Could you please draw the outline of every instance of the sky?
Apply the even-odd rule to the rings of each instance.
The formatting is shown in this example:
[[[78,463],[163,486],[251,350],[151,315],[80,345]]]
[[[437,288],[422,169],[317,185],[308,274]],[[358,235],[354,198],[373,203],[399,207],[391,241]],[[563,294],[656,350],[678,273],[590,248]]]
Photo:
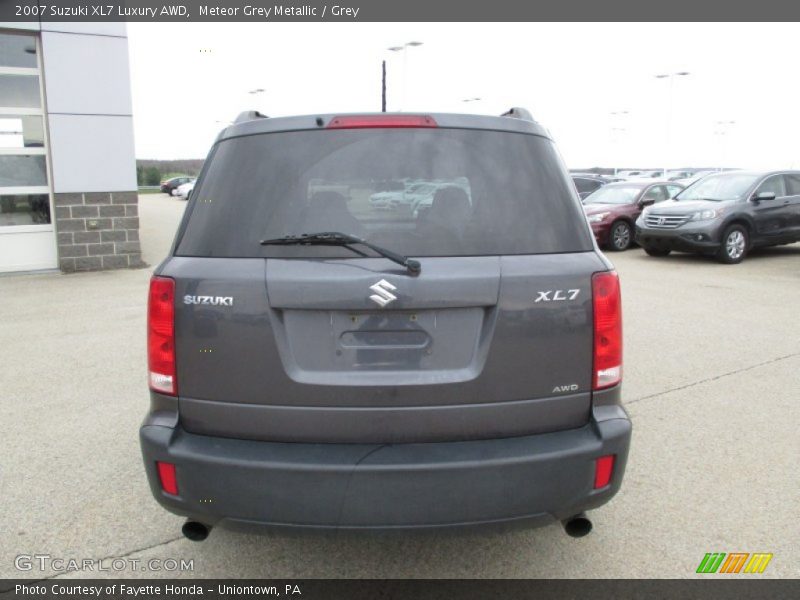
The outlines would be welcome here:
[[[513,106],[525,107],[551,132],[569,168],[718,166],[752,168],[800,168],[800,79],[797,75],[797,40],[800,36],[800,24],[553,23],[129,23],[128,29],[137,158],[204,158],[219,131],[241,111],[255,109],[273,117],[302,114],[380,111],[380,64],[387,60],[389,110],[499,114]],[[399,53],[386,50],[413,41],[423,43]],[[681,72],[689,75],[656,78]]]

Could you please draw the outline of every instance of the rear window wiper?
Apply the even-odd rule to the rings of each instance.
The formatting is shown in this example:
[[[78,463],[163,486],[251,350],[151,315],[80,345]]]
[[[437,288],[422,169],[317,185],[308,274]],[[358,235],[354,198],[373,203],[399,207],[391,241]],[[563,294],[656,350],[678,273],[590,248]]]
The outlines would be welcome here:
[[[305,233],[298,235],[292,235],[271,239],[261,240],[260,245],[322,245],[347,247],[352,244],[359,244],[367,247],[384,257],[398,264],[407,268],[409,272],[416,275],[422,270],[420,262],[371,243],[354,235],[338,232],[318,232],[316,233]]]

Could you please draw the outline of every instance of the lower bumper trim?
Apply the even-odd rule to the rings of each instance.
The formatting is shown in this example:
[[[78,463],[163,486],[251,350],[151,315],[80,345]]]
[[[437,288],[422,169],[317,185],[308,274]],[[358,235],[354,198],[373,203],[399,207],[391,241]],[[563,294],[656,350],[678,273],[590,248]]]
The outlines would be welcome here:
[[[586,426],[571,430],[514,438],[453,442],[390,444],[320,444],[265,442],[220,438],[187,433],[181,429],[147,424],[139,430],[144,460],[153,495],[168,510],[206,524],[241,529],[269,528],[352,529],[411,529],[513,524],[543,525],[604,504],[618,491],[625,467],[631,430],[630,422],[621,407],[601,407],[604,420],[593,419]],[[594,491],[594,459],[607,454],[616,454],[615,470],[610,486]],[[155,466],[156,460],[176,464],[179,496],[172,496],[161,491]]]

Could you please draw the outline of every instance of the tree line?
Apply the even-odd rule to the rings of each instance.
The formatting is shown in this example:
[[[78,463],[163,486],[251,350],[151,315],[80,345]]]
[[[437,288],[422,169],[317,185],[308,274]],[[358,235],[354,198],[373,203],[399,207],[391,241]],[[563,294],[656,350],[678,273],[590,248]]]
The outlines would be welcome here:
[[[202,168],[204,159],[196,159],[163,160],[147,159],[139,159],[137,162],[137,184],[140,186],[154,186],[159,185],[162,180],[168,176],[186,175],[191,176],[197,176]]]

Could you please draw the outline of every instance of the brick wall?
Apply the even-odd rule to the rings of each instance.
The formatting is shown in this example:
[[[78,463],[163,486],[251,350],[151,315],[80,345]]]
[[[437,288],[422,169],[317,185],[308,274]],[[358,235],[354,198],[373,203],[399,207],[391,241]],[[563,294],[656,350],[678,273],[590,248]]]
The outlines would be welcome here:
[[[139,237],[138,197],[136,192],[94,192],[90,193],[54,193],[55,219],[60,270],[67,272],[143,267]]]

